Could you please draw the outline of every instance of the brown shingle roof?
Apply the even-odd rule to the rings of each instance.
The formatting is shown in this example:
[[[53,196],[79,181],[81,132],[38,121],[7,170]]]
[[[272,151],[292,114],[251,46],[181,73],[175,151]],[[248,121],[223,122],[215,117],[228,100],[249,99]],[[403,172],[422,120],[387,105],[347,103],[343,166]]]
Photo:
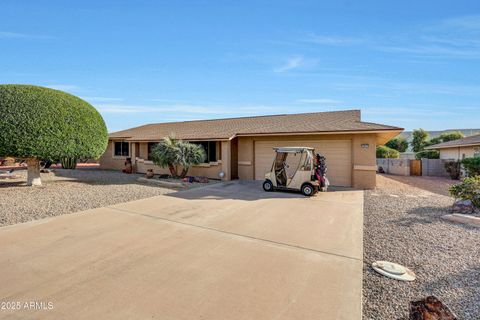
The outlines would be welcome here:
[[[360,119],[360,110],[349,110],[345,111],[323,112],[310,113],[247,117],[209,120],[203,120],[179,122],[150,124],[109,134],[110,138],[121,138],[133,141],[158,140],[172,133],[179,139],[191,140],[222,139],[228,139],[236,135],[251,135],[274,134],[311,133],[357,131],[404,130],[401,128],[373,123],[363,122]]]
[[[480,134],[459,139],[438,144],[430,146],[424,149],[439,149],[457,147],[461,146],[480,145]]]

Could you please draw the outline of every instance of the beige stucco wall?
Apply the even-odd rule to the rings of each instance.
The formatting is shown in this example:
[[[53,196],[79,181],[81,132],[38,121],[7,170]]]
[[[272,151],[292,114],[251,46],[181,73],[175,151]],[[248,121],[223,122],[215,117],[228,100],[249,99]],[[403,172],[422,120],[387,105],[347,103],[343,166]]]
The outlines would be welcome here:
[[[134,164],[135,171],[138,173],[146,173],[148,169],[153,169],[155,174],[169,174],[168,168],[164,168],[154,165],[152,161],[147,160],[148,154],[148,143],[143,142],[139,143],[132,142],[130,145],[130,155]],[[204,176],[213,179],[219,179],[219,174],[222,170],[227,171],[226,165],[221,159],[217,162],[213,162],[209,164],[203,164],[191,167],[188,174],[194,176]],[[113,155],[113,149],[114,143],[113,141],[109,141],[106,152],[100,157],[100,168],[105,169],[121,170],[124,168],[124,164],[126,157],[117,157]],[[222,157],[229,157],[228,153],[230,150],[228,141],[222,143]],[[135,154],[135,148],[138,144],[138,154]],[[181,167],[178,168],[179,172],[181,171]]]
[[[124,164],[126,157],[115,157],[113,151],[113,141],[109,141],[105,153],[101,156],[99,160],[100,168],[103,169],[107,169],[120,170],[124,168]]]
[[[480,148],[480,144],[479,146],[463,147],[440,149],[440,159],[447,159],[460,160],[464,158],[474,157],[475,148]]]
[[[254,149],[253,138],[249,137],[243,137],[238,139],[238,173],[239,179],[248,180],[254,180]]]
[[[203,176],[207,177],[211,179],[219,179],[219,173],[222,168],[222,162],[218,163],[214,163],[191,167],[188,172],[188,176]],[[136,173],[146,173],[148,169],[153,169],[155,174],[170,174],[168,168],[162,168],[153,164],[153,162],[147,160],[139,159],[136,163]],[[179,167],[177,172],[181,172],[181,167]]]
[[[238,140],[238,173],[240,179],[254,179],[254,167],[255,163],[254,148],[254,141],[283,140],[287,141],[304,140],[352,140],[352,187],[360,189],[371,189],[375,187],[376,183],[376,134],[371,134],[333,135],[329,135],[287,136],[253,137],[240,137]],[[368,148],[362,148],[362,144],[368,144]]]
[[[359,189],[371,189],[375,187],[376,181],[376,157],[375,153],[376,145],[376,134],[354,134],[332,135],[328,134],[326,135],[289,136],[251,137],[242,137],[238,138],[238,175],[239,179],[254,179],[254,167],[255,163],[254,146],[254,141],[285,140],[285,141],[306,140],[352,140],[352,187]],[[211,178],[218,178],[221,171],[225,173],[225,180],[230,180],[232,172],[230,165],[232,160],[231,145],[231,141],[221,141],[221,161],[211,164],[192,167],[189,172],[190,175],[201,176],[205,176]],[[137,172],[144,173],[151,168],[156,174],[168,173],[168,169],[155,166],[151,161],[146,160],[148,151],[147,148],[147,143],[139,143],[139,155],[134,155],[137,157],[135,165]],[[109,141],[109,146],[107,150],[100,160],[101,167],[111,169],[122,169],[124,165],[125,157],[113,157],[113,143]],[[131,153],[135,150],[133,142],[130,148]],[[362,149],[362,144],[369,146]],[[132,160],[136,158],[132,154]]]

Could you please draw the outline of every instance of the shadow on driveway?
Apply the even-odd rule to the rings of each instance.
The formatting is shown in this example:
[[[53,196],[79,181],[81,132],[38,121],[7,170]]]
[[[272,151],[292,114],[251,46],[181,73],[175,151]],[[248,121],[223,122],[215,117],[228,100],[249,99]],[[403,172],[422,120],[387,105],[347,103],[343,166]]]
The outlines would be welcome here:
[[[221,200],[239,200],[254,201],[264,199],[274,199],[297,198],[308,198],[296,191],[283,191],[264,192],[262,185],[263,181],[255,180],[234,180],[194,189],[181,191],[169,194],[165,196],[187,199],[210,200],[214,199]],[[327,192],[351,191],[351,188],[333,187]],[[313,197],[317,197],[322,194],[319,192]]]

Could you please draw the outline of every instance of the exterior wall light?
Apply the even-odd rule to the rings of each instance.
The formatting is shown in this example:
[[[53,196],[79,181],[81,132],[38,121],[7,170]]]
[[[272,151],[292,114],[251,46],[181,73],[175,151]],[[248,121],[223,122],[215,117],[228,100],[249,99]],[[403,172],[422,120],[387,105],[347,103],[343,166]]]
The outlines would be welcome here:
[[[361,148],[366,149],[370,148],[369,147],[369,144],[361,144]]]

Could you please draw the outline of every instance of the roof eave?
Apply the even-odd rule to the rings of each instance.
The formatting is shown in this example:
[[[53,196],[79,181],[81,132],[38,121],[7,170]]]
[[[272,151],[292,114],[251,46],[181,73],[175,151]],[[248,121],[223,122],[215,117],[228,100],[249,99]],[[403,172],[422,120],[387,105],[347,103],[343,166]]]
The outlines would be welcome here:
[[[257,133],[239,133],[231,137],[233,138],[235,137],[256,136],[280,135],[310,135],[315,134],[313,135],[332,134],[341,134],[364,133],[373,133],[396,132],[400,132],[404,130],[403,128],[387,128],[385,129],[361,129],[343,130],[335,131],[331,130],[327,131],[314,131],[316,132],[309,131],[287,132],[279,132]]]
[[[480,146],[480,142],[474,142],[476,143],[464,144],[453,145],[443,146],[434,146],[436,145],[426,147],[425,150],[430,150],[445,149],[454,148],[467,147],[471,147]]]

